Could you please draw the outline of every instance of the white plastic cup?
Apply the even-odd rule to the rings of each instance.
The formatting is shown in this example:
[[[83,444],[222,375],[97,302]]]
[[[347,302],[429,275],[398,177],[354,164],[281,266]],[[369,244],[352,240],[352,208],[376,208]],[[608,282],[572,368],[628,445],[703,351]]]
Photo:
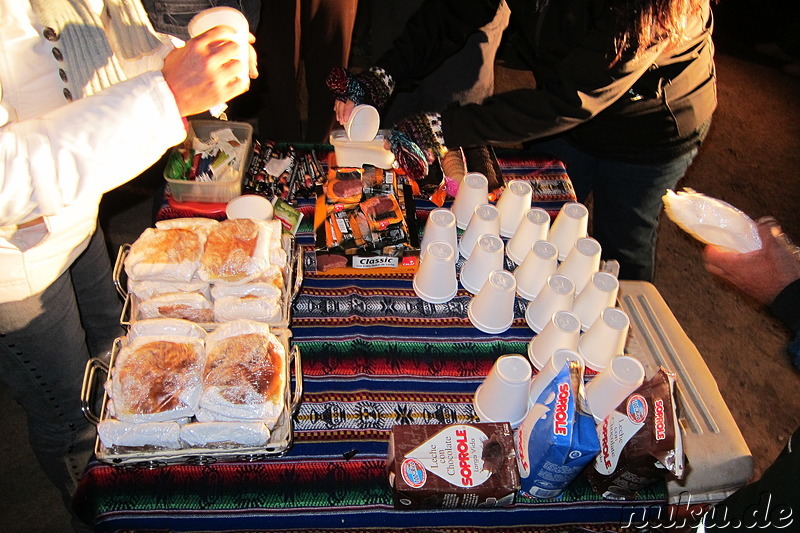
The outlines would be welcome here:
[[[196,14],[188,23],[187,29],[190,36],[195,37],[204,33],[213,27],[222,26],[231,27],[235,32],[234,38],[241,48],[238,59],[242,64],[242,73],[239,77],[249,84],[249,25],[245,16],[238,10],[231,7],[221,6],[206,9]]]
[[[431,211],[425,225],[420,248],[420,259],[424,258],[427,246],[431,242],[437,241],[448,242],[457,252],[458,248],[457,232],[455,216],[450,209],[444,208],[437,208]],[[457,254],[454,254],[454,260],[457,260]]]
[[[573,350],[569,349],[560,349],[555,351],[547,362],[531,380],[529,391],[529,407],[535,404],[541,393],[552,381],[558,374],[567,362],[575,362],[584,368],[584,362],[581,356]]]
[[[488,180],[485,175],[477,172],[469,172],[464,177],[460,184],[451,208],[456,217],[458,228],[463,230],[467,227],[477,206],[488,203]]]
[[[644,366],[636,358],[629,356],[617,356],[612,360],[607,368],[596,375],[585,388],[585,395],[590,411],[597,422],[603,421],[613,410],[642,384],[645,376]]]
[[[464,258],[468,259],[480,236],[486,234],[499,236],[500,224],[500,217],[499,212],[495,206],[491,204],[485,203],[475,207],[470,221],[461,237],[459,244],[459,249],[460,253]]]
[[[516,428],[526,416],[528,409],[528,398],[532,372],[531,366],[524,356],[517,354],[507,354],[499,357],[495,362],[486,378],[476,391],[473,400],[473,405],[476,413],[482,422],[509,422],[512,428]]]
[[[600,316],[593,324],[580,338],[578,344],[578,351],[584,359],[587,367],[598,372],[604,370],[615,356],[623,354],[630,322],[626,313],[621,309],[613,307],[608,307],[601,312]]]
[[[575,292],[578,296],[590,280],[592,275],[599,270],[600,263],[601,249],[599,242],[590,237],[583,237],[576,240],[572,248],[558,268],[557,272],[570,278],[575,285]]]
[[[380,118],[378,110],[370,105],[362,104],[354,107],[345,125],[345,131],[349,140],[355,142],[370,142],[374,140],[378,132],[380,124]]]
[[[527,211],[531,208],[532,192],[532,187],[527,181],[521,180],[512,180],[506,186],[500,198],[497,203],[497,207],[500,213],[501,222],[500,235],[507,238],[512,237],[515,233]]]
[[[230,219],[244,219],[271,220],[273,216],[273,205],[267,198],[259,195],[244,195],[231,199],[226,206],[226,216]]]
[[[528,346],[528,357],[535,369],[541,370],[557,350],[564,349],[576,351],[580,336],[580,322],[577,316],[568,311],[556,311],[542,331],[533,337]]]
[[[558,252],[556,247],[548,241],[541,240],[534,243],[530,248],[522,264],[513,272],[517,283],[517,292],[519,296],[529,301],[534,300],[546,282],[548,277],[556,272],[558,263]]]
[[[461,268],[460,275],[460,282],[464,288],[473,294],[477,294],[487,280],[490,273],[496,270],[502,270],[504,263],[504,245],[499,236],[486,234],[480,236],[470,256],[465,262]]]
[[[546,240],[548,234],[550,222],[550,215],[542,208],[534,207],[527,210],[523,216],[515,232],[506,245],[506,254],[516,265],[520,265],[525,259],[533,244],[540,240]],[[501,211],[501,236],[502,234],[502,228],[503,216]]]
[[[615,276],[608,272],[598,271],[593,274],[590,281],[584,289],[575,299],[573,306],[573,312],[581,320],[581,331],[587,331],[599,317],[601,312],[606,308],[615,306],[619,288],[619,282]]]
[[[488,278],[478,293],[470,302],[468,306],[468,317],[473,325],[481,331],[491,334],[499,334],[509,329],[514,320],[514,304],[516,285],[513,275],[509,272],[504,270],[496,270],[489,274]]]
[[[536,298],[527,305],[526,309],[525,318],[528,325],[534,332],[540,333],[550,321],[553,314],[559,311],[571,311],[574,297],[574,283],[567,277],[557,273],[549,276]]]
[[[427,302],[436,304],[445,303],[451,300],[457,292],[457,283],[455,263],[454,259],[455,251],[450,243],[435,241],[428,244],[425,258],[421,261],[412,283],[414,290],[418,297]]]
[[[576,240],[587,235],[588,227],[588,210],[584,205],[577,202],[567,202],[562,207],[552,224],[549,231],[548,240],[556,245],[559,251],[559,261],[565,260],[568,254],[572,249]]]

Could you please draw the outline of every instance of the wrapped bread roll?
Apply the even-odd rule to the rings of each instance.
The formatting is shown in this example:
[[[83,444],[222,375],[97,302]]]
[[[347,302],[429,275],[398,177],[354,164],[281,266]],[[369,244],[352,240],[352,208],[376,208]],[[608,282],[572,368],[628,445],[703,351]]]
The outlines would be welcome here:
[[[264,322],[273,323],[280,319],[281,315],[280,289],[269,283],[254,283],[238,286],[216,286],[211,290],[214,296],[213,311],[216,322],[227,322],[239,319],[246,319]]]
[[[198,272],[201,279],[213,283],[225,283],[242,284],[257,278],[267,270],[270,264],[270,247],[272,227],[268,222],[249,219],[229,219],[221,222],[209,233],[202,256],[200,268]]]
[[[155,280],[146,280],[140,281],[129,279],[128,284],[128,292],[132,294],[141,301],[149,299],[154,297],[168,294],[195,293],[202,295],[207,299],[211,299],[210,286],[208,283],[198,279],[190,282],[178,282]]]
[[[163,422],[137,423],[123,422],[118,420],[108,419],[99,423],[97,427],[98,435],[104,446],[109,447],[115,446],[132,447],[152,446],[160,448],[173,449],[178,449],[182,446],[181,441],[181,426],[177,421]]]
[[[124,263],[125,270],[129,278],[135,280],[160,280],[190,282],[200,266],[206,237],[201,233],[190,229],[176,228],[165,229],[153,228],[147,228],[132,245]]]
[[[183,218],[177,218],[158,221],[155,223],[155,227],[159,229],[187,229],[206,235],[219,224],[218,220],[201,217],[185,217]]]
[[[223,324],[207,336],[205,368],[203,372],[203,390],[197,414],[198,421],[229,420],[262,421],[271,429],[284,409],[286,358],[284,347],[266,324],[247,320],[238,320]]]
[[[138,328],[132,327],[127,344],[120,350],[111,373],[111,379],[106,385],[110,400],[109,406],[111,415],[121,421],[135,423],[168,421],[193,416],[196,412],[202,388],[202,371],[205,363],[204,348],[204,329],[188,321],[175,319],[152,319],[135,323]]]
[[[264,446],[269,440],[271,433],[263,422],[195,422],[182,426],[180,434],[182,440],[191,446],[200,446],[217,445],[229,443],[247,446]]]
[[[138,302],[136,320],[164,317],[183,319],[198,323],[206,323],[214,321],[214,306],[204,295],[195,292],[190,293],[173,293],[160,295]]]

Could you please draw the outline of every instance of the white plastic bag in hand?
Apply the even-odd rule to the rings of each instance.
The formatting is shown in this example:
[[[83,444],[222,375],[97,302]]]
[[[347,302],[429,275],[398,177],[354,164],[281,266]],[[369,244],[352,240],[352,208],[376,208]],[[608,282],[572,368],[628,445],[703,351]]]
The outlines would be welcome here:
[[[702,242],[719,246],[741,253],[751,252],[762,248],[756,223],[740,210],[722,201],[697,192],[689,188],[684,188],[683,191],[675,192],[669,189],[662,198],[669,218],[685,231]]]

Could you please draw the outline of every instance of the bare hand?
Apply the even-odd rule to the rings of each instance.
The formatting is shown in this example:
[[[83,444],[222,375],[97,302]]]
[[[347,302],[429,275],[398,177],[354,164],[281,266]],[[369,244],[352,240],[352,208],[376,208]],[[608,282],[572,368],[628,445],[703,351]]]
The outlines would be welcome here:
[[[703,255],[706,269],[711,273],[733,284],[744,293],[764,305],[770,304],[781,291],[792,282],[800,278],[800,250],[789,242],[775,219],[765,218],[758,221],[759,236],[762,242],[761,249],[747,253],[738,253],[713,245],[706,246]]]
[[[224,26],[217,26],[198,36],[187,41],[184,47],[174,49],[165,58],[162,73],[174,96],[180,112],[182,116],[194,115],[205,111],[218,104],[225,102],[246,91],[249,86],[249,79],[242,75],[243,69],[240,60],[240,45],[233,39],[234,33],[231,28]],[[250,45],[248,72],[250,78],[257,76],[254,51]],[[255,42],[251,34],[250,43]]]
[[[334,108],[337,120],[340,125],[345,125],[351,114],[356,104],[351,100],[343,102],[337,99],[334,104]]]

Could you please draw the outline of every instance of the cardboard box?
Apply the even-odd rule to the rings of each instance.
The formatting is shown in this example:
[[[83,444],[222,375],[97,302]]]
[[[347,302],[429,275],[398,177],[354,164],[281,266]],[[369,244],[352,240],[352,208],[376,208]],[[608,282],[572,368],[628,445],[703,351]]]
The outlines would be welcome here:
[[[505,423],[476,423],[445,425],[395,425],[392,429],[387,457],[387,473],[396,509],[497,507],[512,505],[521,485],[510,424]]]
[[[332,167],[324,183],[317,188],[314,217],[315,249],[314,261],[305,266],[311,271],[351,271],[355,269],[376,269],[375,273],[398,270],[415,272],[419,261],[419,233],[412,194],[409,186],[399,184],[395,172],[369,166],[364,168],[346,167]]]

